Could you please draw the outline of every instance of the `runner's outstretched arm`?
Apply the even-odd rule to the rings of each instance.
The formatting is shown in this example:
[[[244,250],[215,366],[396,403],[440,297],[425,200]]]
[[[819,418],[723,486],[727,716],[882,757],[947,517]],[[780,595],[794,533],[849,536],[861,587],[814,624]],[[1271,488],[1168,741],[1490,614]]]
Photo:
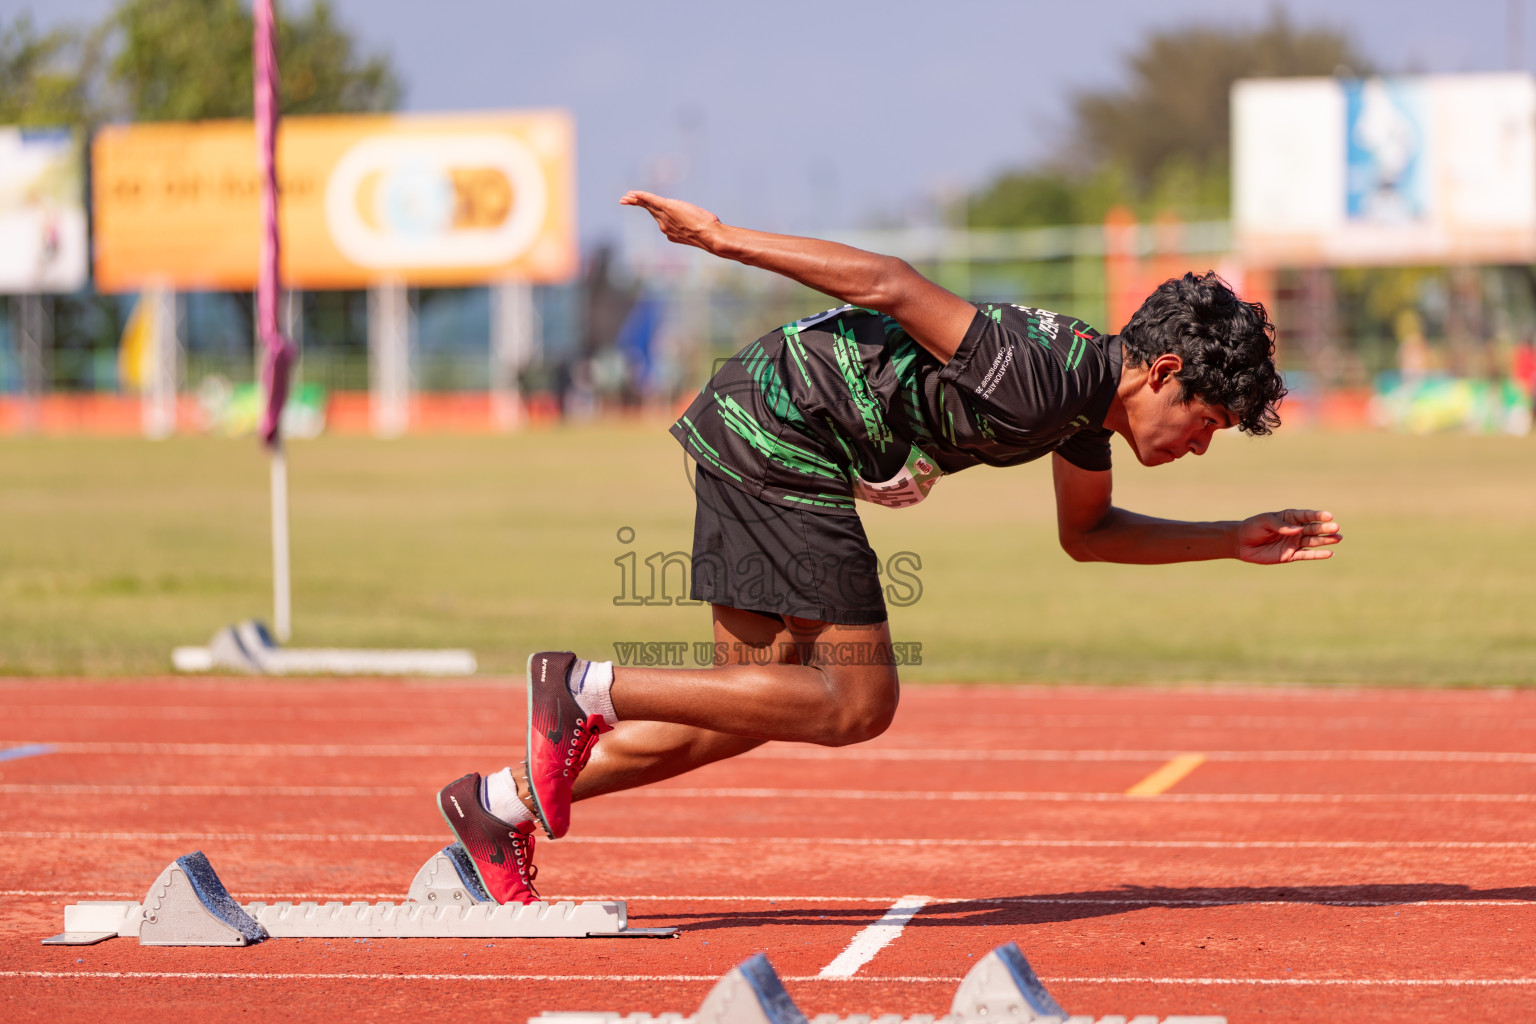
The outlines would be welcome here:
[[[722,223],[717,216],[693,204],[633,190],[621,198],[621,204],[641,207],[653,216],[664,235],[673,242],[695,246],[717,256],[777,273],[848,303],[887,314],[895,319],[909,335],[938,359],[947,363],[957,350],[978,310],[972,304],[924,277],[903,260],[823,240],[761,232]]]
[[[1340,528],[1330,512],[1292,509],[1257,515],[1241,521],[1189,522],[1158,519],[1113,506],[1111,499],[1112,471],[1094,472],[1078,468],[1057,454],[1052,458],[1061,546],[1076,560],[1152,564],[1232,558],[1259,564],[1274,564],[1330,558],[1333,553],[1326,549],[1342,540]]]

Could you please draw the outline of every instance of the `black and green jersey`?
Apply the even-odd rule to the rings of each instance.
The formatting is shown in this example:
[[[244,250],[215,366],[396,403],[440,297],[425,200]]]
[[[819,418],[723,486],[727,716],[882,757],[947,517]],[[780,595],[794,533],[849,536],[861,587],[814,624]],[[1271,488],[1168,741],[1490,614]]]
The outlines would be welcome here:
[[[700,466],[769,503],[855,516],[852,480],[885,481],[902,470],[914,445],[947,473],[980,464],[1009,467],[1055,452],[1088,471],[1110,469],[1109,431],[1102,427],[1120,376],[1120,339],[1101,335],[1082,322],[1044,310],[1014,305],[982,304],[954,357],[944,364],[916,343],[891,317],[848,305],[791,323],[760,338],[724,363],[670,430]]]

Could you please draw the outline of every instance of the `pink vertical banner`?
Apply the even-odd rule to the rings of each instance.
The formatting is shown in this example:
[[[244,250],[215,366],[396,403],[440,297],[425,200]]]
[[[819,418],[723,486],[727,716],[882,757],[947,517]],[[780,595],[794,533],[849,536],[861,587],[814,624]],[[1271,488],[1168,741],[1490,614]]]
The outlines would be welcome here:
[[[264,350],[262,382],[267,398],[260,431],[265,445],[275,448],[280,444],[280,418],[288,394],[290,370],[297,351],[291,342],[281,334],[278,321],[280,243],[275,149],[279,115],[279,75],[276,46],[276,26],[272,0],[255,0],[253,7],[254,23],[253,57],[254,65],[254,101],[258,165],[261,179],[261,214],[263,227],[257,295],[257,331]]]

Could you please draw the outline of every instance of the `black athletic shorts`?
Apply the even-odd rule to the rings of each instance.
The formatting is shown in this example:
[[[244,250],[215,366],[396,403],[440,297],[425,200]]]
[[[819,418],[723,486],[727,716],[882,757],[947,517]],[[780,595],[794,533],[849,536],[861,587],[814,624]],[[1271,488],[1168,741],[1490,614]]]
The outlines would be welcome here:
[[[874,624],[888,620],[877,560],[858,517],[828,515],[771,504],[741,491],[700,467],[695,472],[696,514],[692,557],[691,598],[779,618],[792,617],[844,624]]]

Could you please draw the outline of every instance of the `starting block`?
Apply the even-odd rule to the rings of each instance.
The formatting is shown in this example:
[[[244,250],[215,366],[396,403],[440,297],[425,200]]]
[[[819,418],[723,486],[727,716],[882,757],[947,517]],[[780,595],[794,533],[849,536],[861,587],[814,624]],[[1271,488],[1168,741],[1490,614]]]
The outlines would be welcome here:
[[[429,859],[415,875],[404,903],[235,902],[201,850],[182,856],[162,870],[142,902],[85,901],[65,906],[64,932],[42,941],[50,945],[88,945],[115,937],[137,937],[141,945],[197,946],[218,945],[242,946],[277,937],[450,937],[454,938],[617,937],[670,937],[677,928],[629,928],[625,902],[498,904],[482,888],[463,847],[455,842]]]
[[[529,1019],[529,1024],[1000,1024],[1227,1024],[1224,1016],[1105,1016],[1069,1015],[1049,993],[1014,942],[995,948],[974,966],[958,987],[949,1013],[943,1016],[857,1015],[842,1018],[828,1013],[808,1020],[789,995],[766,957],[760,953],[739,965],[719,980],[692,1016],[673,1013],[657,1015],[590,1012],[547,1012]]]

